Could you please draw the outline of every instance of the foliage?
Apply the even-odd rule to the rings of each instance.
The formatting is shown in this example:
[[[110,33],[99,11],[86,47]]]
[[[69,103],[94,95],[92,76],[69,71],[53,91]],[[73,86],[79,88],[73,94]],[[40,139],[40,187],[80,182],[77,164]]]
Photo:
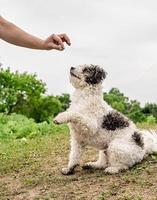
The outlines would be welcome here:
[[[30,102],[26,102],[22,107],[21,105],[19,109],[18,106],[15,111],[17,113],[22,114],[30,118],[36,119],[35,120],[36,122],[49,121],[50,116],[51,118],[57,114],[61,111],[61,104],[59,100],[52,96],[42,96],[39,98],[35,98],[31,99],[31,105]]]
[[[128,97],[125,97],[123,93],[122,93],[116,88],[112,88],[108,93],[104,93],[104,100],[108,103],[114,108],[119,111],[125,114],[127,114],[126,112],[129,108]]]
[[[61,132],[64,132],[68,130],[66,125],[56,126],[53,122],[52,124],[52,119],[49,123],[47,122],[37,123],[32,119],[31,118],[29,119],[25,116],[18,114],[12,113],[14,114],[8,115],[0,113],[0,139],[13,139],[28,138],[32,138],[38,136],[53,134]]]
[[[41,80],[37,80],[35,75],[36,74],[32,75],[25,73],[20,74],[17,70],[14,74],[14,72],[11,72],[9,68],[5,70],[5,69],[0,68],[0,112],[4,112],[7,114],[13,113],[17,106],[19,107],[26,103],[31,103],[31,100],[34,98],[39,98],[41,94],[45,93],[45,85]]]
[[[38,80],[36,74],[31,75],[33,74],[22,73],[20,74],[17,70],[15,73],[10,71],[10,69],[5,70],[1,68],[0,69],[0,112],[7,113],[5,114],[10,114],[15,112],[26,116],[32,118],[34,118],[36,122],[39,122],[47,120],[50,116],[54,116],[59,112],[62,110],[61,104],[59,100],[56,98],[52,96],[44,96],[45,92],[46,92],[45,83],[44,83],[40,80]]]
[[[56,98],[61,102],[61,106],[63,112],[65,110],[69,107],[70,103],[70,95],[66,93],[64,93],[60,96],[56,96]]]
[[[144,110],[142,110],[144,114],[155,116],[153,117],[157,119],[157,104],[149,103],[147,103],[143,109]]]
[[[156,123],[156,119],[153,115],[149,115],[146,119],[146,123],[151,124],[155,124]]]
[[[38,80],[36,74],[20,73],[17,70],[15,73],[10,71],[10,69],[6,69],[0,68],[0,112],[7,114],[16,113],[24,115],[29,118],[33,118],[37,122],[41,122],[45,121],[49,122],[49,119],[55,116],[60,112],[65,110],[69,107],[70,103],[70,95],[66,93],[59,96],[45,95],[46,89],[46,85],[40,80]],[[115,109],[124,114],[136,123],[146,122],[145,123],[153,124],[157,122],[157,104],[153,103],[147,103],[143,108],[137,100],[131,100],[123,94],[120,90],[116,88],[112,88],[108,93],[104,93],[104,100],[109,104]]]
[[[127,116],[132,120],[135,122],[142,122],[146,120],[146,117],[142,111],[142,109],[139,102],[135,100],[133,101],[132,99],[130,102],[130,109],[125,112],[127,112]]]
[[[139,122],[146,122],[150,124],[152,124],[156,122],[157,120],[157,105],[155,104],[147,104],[142,108],[140,104],[137,100],[131,100],[122,93],[116,88],[112,88],[108,93],[104,93],[104,100],[108,102],[112,107],[126,115],[132,120],[136,123]]]

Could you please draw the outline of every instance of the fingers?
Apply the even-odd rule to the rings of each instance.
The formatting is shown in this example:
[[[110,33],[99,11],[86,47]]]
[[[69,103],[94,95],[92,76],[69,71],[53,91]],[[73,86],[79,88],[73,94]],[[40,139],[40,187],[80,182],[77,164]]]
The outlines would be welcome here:
[[[53,34],[47,38],[44,42],[43,44],[43,48],[42,49],[50,50],[54,49],[59,50],[61,51],[65,49],[64,44],[65,41],[70,47],[71,43],[69,37],[65,34],[61,34],[55,35],[57,34]]]
[[[48,46],[47,50],[52,50],[53,49],[61,51],[64,50],[61,46],[62,45],[57,45],[53,43],[49,43]]]
[[[53,34],[52,37],[53,40],[55,45],[61,46],[62,50],[63,49],[65,48],[62,40],[58,35]]]
[[[71,43],[70,38],[65,34],[59,34],[58,36],[60,37],[63,42],[66,42],[70,47]]]

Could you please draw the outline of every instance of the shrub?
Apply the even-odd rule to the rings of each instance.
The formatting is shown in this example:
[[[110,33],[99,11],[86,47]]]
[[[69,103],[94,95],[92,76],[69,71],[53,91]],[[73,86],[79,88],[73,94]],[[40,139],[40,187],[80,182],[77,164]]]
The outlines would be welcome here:
[[[156,122],[156,118],[152,115],[148,116],[146,119],[146,123],[150,124],[151,125],[155,124]]]
[[[0,139],[16,139],[27,138],[31,138],[39,136],[51,134],[55,134],[60,132],[64,132],[68,130],[67,126],[66,125],[56,126],[52,121],[52,120],[48,122],[36,123],[33,119],[29,119],[25,116],[18,114],[12,113],[14,114],[8,115],[0,113]]]

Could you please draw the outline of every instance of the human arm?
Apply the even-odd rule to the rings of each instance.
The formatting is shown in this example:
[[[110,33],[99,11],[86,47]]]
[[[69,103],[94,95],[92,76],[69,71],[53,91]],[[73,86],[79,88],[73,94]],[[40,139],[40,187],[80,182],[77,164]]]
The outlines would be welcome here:
[[[57,50],[64,50],[64,42],[70,45],[70,40],[66,34],[54,34],[50,35],[47,39],[44,40],[30,34],[24,31],[18,27],[14,24],[8,21],[2,17],[0,15],[0,39],[2,39],[5,41],[15,45],[33,49],[48,50],[56,49]]]

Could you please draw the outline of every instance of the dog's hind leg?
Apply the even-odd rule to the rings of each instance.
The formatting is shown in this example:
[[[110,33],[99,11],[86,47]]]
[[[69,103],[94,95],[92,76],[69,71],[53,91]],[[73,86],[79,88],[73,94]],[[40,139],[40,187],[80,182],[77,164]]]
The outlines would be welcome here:
[[[71,143],[71,149],[69,157],[69,161],[68,166],[67,168],[63,168],[61,171],[62,174],[65,175],[69,175],[74,174],[74,171],[75,167],[79,165],[80,158],[82,154],[83,148],[74,138],[72,138]]]
[[[100,150],[99,153],[99,157],[97,161],[95,162],[89,162],[85,164],[82,168],[86,170],[87,169],[93,169],[91,168],[98,169],[105,169],[107,166],[106,151],[102,150]]]
[[[144,156],[144,151],[142,148],[135,144],[127,141],[125,139],[124,141],[120,140],[117,139],[110,144],[107,150],[107,154],[108,166],[105,170],[105,173],[114,174],[127,169],[131,167],[135,164],[141,162]]]

